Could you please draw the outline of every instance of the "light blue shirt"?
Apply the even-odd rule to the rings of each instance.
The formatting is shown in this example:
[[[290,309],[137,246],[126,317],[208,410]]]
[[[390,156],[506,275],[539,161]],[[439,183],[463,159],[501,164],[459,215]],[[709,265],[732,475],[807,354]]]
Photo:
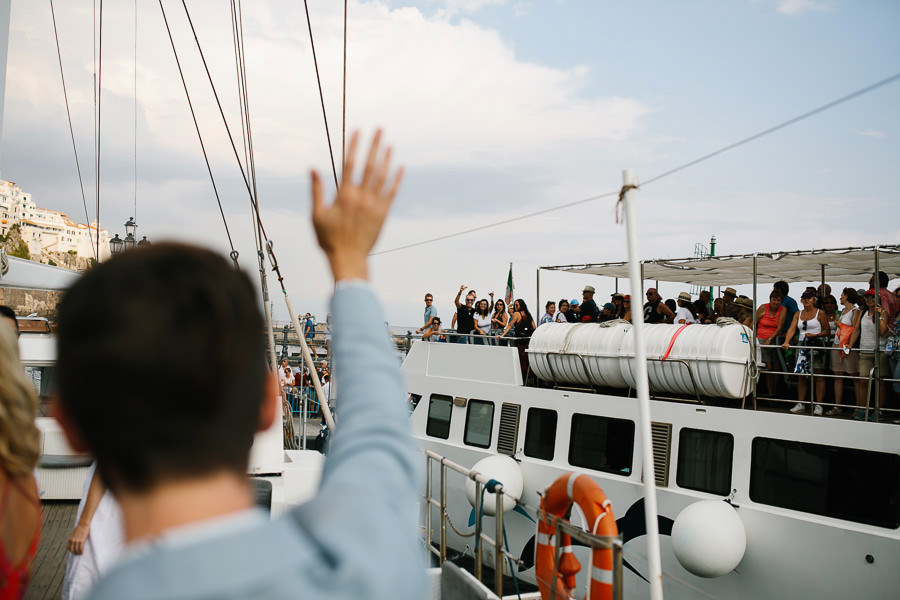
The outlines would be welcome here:
[[[377,301],[367,284],[360,282],[340,282],[333,297],[335,378],[341,390],[341,410],[316,496],[275,521],[257,517],[241,520],[241,527],[226,527],[174,544],[164,538],[150,542],[114,569],[93,589],[91,599],[161,599],[165,598],[373,600],[403,599],[420,600],[426,596],[425,551],[419,539],[416,508],[423,475],[423,462],[410,434],[404,383],[397,358],[383,327],[384,320]]]

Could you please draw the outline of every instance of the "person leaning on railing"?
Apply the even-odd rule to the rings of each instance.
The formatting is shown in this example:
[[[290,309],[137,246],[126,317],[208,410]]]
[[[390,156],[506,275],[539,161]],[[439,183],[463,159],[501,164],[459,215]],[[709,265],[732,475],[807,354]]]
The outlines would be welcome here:
[[[851,350],[852,346],[851,339],[854,330],[858,325],[862,313],[856,305],[860,298],[855,289],[848,287],[842,290],[840,301],[843,308],[837,319],[837,328],[834,335],[833,348],[831,355],[831,369],[836,375],[842,373],[855,377],[859,371],[859,353]],[[843,404],[843,394],[845,382],[844,377],[834,377],[834,399],[837,406],[828,411],[828,415],[840,414],[842,410],[839,406]],[[858,387],[854,380],[854,390]]]
[[[762,347],[762,358],[768,371],[775,371],[779,365],[778,348],[768,347],[776,344],[779,336],[783,330],[787,311],[781,304],[781,294],[773,288],[769,296],[769,302],[758,307],[756,317],[757,325],[756,336]],[[776,376],[770,373],[764,376],[766,392],[771,395],[775,390]]]
[[[802,348],[797,352],[797,356],[794,373],[800,375],[798,379],[798,402],[790,411],[794,413],[804,412],[804,401],[809,387],[809,383],[805,375],[813,375],[817,372],[821,373],[825,365],[824,338],[828,337],[829,329],[827,319],[823,311],[815,307],[815,292],[804,291],[801,297],[802,309],[794,314],[784,342],[781,347],[786,350],[794,334],[799,331],[799,344]],[[823,412],[822,405],[817,403],[823,401],[825,390],[825,379],[819,376],[816,380],[813,414],[820,416]]]
[[[881,378],[878,382],[879,390],[879,408],[883,408],[887,395],[887,385],[883,379],[891,373],[888,359],[885,350],[890,320],[885,310],[877,303],[874,289],[870,289],[863,294],[866,305],[866,312],[861,317],[851,337],[851,346],[859,338],[859,376],[869,378],[875,365],[875,358],[876,326],[878,331],[879,351],[879,364]],[[863,381],[863,394],[858,394],[857,401],[858,410],[854,413],[854,419],[861,421],[864,417],[864,408],[867,404],[867,387]],[[875,410],[869,412],[869,420],[876,420]]]

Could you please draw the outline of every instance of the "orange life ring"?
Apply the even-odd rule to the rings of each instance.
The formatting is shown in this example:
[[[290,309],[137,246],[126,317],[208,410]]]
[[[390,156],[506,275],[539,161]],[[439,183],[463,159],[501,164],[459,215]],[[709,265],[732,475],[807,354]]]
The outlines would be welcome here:
[[[536,578],[542,598],[570,598],[575,587],[575,576],[581,566],[572,552],[570,536],[560,531],[559,540],[561,554],[558,571],[555,567],[555,547],[553,542],[556,531],[552,517],[563,517],[574,502],[584,513],[588,527],[593,534],[604,536],[614,536],[619,534],[609,501],[599,485],[589,475],[569,473],[558,478],[546,489],[541,501],[541,512],[537,527],[535,559]],[[612,600],[613,558],[611,549],[595,549],[592,553],[592,565],[589,597],[593,600]]]

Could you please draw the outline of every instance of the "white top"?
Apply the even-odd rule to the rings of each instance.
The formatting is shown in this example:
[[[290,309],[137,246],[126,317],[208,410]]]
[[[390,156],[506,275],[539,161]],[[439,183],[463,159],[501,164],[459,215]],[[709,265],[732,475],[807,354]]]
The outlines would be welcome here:
[[[489,314],[485,317],[483,317],[476,312],[473,316],[475,324],[482,332],[487,333],[487,331],[491,329],[491,314]]]
[[[818,319],[819,309],[817,309],[814,315],[811,319],[804,321],[801,314],[798,312],[798,322],[797,327],[800,334],[799,339],[802,343],[809,334],[820,334],[822,330],[821,324]]]
[[[872,353],[875,348],[875,331],[876,322],[873,321],[870,311],[862,316],[860,324],[861,332],[860,330],[859,347],[860,351]],[[888,335],[884,334],[879,337],[879,349],[883,351],[885,346]],[[875,315],[880,318],[886,318],[882,315]]]
[[[555,322],[562,323],[567,323],[568,321],[565,316],[565,313],[557,311],[554,318]]]
[[[679,324],[683,318],[686,324],[695,324],[699,322],[691,313],[686,307],[678,306],[675,313],[674,322],[675,324]]]

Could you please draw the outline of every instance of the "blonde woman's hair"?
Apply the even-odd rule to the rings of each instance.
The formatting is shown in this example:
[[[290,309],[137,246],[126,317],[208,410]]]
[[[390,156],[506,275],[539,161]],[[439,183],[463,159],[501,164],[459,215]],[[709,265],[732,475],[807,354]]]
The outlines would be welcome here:
[[[38,399],[31,381],[27,378],[19,359],[17,338],[12,328],[0,321],[0,466],[14,478],[23,477],[30,474],[37,464],[40,453],[40,434],[35,423],[38,407]]]

